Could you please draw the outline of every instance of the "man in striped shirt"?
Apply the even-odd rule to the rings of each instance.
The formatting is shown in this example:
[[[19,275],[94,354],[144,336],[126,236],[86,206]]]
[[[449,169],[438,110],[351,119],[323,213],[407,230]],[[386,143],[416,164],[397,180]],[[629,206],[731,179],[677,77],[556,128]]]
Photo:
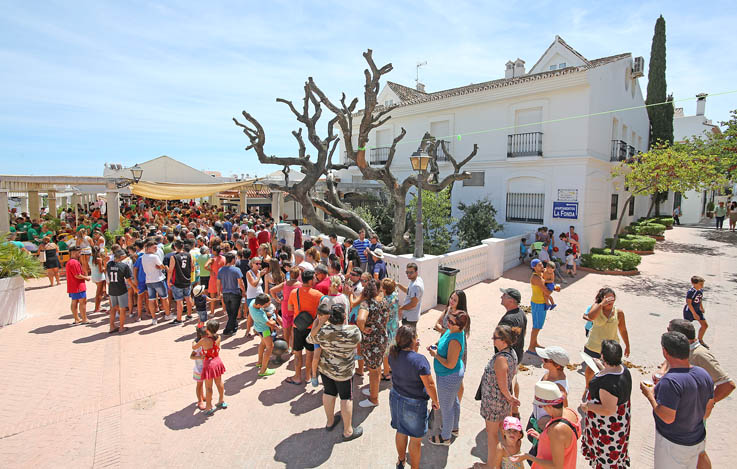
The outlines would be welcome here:
[[[370,244],[369,240],[366,237],[365,230],[361,229],[359,232],[359,238],[353,241],[353,246],[358,253],[360,260],[361,266],[360,264],[361,270],[365,272],[367,269],[368,258],[367,257]]]

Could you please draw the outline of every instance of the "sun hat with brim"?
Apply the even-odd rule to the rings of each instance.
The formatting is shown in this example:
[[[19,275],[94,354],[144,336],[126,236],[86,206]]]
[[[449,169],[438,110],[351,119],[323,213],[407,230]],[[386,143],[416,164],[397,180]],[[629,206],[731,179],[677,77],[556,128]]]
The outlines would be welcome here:
[[[556,383],[547,381],[538,381],[535,385],[535,389],[533,403],[534,404],[542,407],[556,405],[561,403],[565,400],[562,392]]]
[[[379,259],[383,259],[384,258],[384,254],[382,249],[378,248],[376,250],[370,251],[373,256],[379,258]]]
[[[205,288],[205,286],[203,285],[196,285],[193,289],[193,295],[195,296],[199,296],[204,292]]]
[[[507,416],[503,421],[502,426],[503,430],[516,430],[522,432],[523,428],[521,422],[518,418],[511,416]]]
[[[570,358],[566,350],[561,347],[557,346],[550,346],[545,348],[537,347],[535,350],[539,357],[545,359],[549,359],[558,365],[563,366],[567,366],[570,362]]]

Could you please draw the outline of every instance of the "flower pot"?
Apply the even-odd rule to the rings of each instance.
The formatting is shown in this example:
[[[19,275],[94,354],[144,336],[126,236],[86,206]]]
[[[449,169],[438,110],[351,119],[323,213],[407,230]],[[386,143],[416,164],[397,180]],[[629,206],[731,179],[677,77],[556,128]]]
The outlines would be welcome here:
[[[25,308],[24,283],[24,279],[19,276],[8,278],[0,278],[0,305],[3,305],[0,309],[0,326],[4,326],[12,324],[26,318]]]
[[[713,212],[708,212],[707,211],[706,216],[709,218],[713,218]]]

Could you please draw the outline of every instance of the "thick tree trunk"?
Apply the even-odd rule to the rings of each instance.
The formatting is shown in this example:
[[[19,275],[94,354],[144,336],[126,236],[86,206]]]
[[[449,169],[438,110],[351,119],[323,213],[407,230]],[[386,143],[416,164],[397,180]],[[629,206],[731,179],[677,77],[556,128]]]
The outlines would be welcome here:
[[[409,242],[405,239],[407,210],[406,203],[406,194],[402,194],[392,193],[391,195],[394,201],[394,225],[392,231],[392,241],[394,249],[394,254],[403,254],[409,252]]]

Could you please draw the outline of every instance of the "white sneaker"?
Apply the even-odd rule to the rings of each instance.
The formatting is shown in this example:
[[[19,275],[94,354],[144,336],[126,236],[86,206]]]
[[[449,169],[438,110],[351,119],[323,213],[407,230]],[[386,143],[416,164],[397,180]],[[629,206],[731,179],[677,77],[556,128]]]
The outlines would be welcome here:
[[[152,318],[151,323],[151,325],[155,325],[157,324],[157,320],[156,318]]]
[[[368,408],[375,407],[379,404],[375,404],[368,399],[366,399],[359,402],[359,406],[363,408]]]
[[[164,321],[165,320],[167,321],[172,320],[172,316],[170,315],[165,315],[164,317]]]
[[[370,388],[365,388],[361,390],[362,394],[366,396],[370,396]]]

